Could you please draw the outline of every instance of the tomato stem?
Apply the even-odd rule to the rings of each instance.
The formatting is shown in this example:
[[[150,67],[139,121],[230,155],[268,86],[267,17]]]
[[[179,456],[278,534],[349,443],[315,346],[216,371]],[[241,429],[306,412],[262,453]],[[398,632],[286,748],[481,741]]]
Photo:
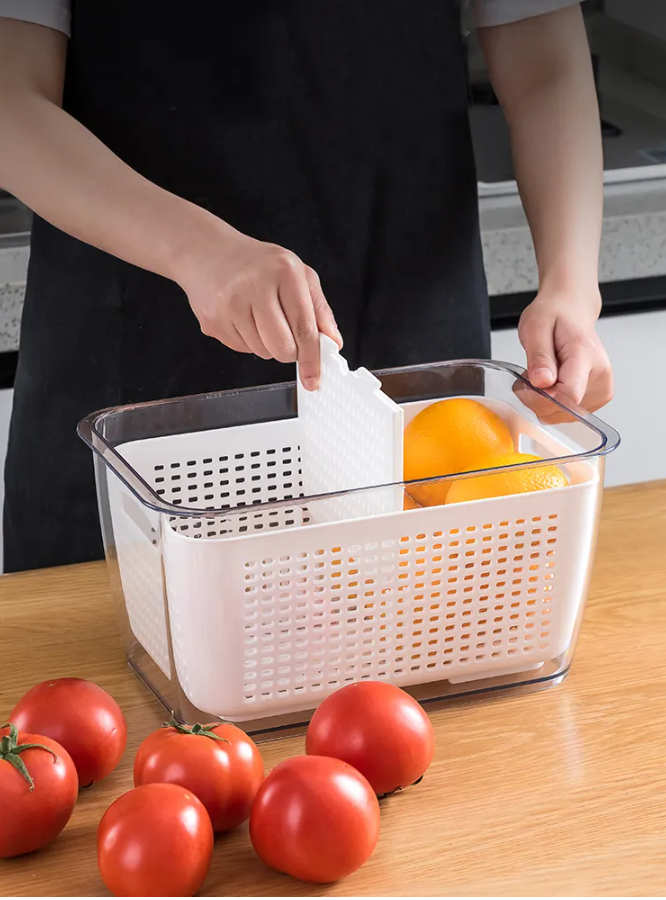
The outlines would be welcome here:
[[[54,750],[42,744],[36,743],[32,743],[18,744],[18,729],[13,723],[7,723],[0,728],[3,730],[9,727],[10,734],[3,736],[0,740],[0,760],[4,760],[14,767],[24,779],[27,783],[31,792],[34,790],[34,782],[20,754],[29,749],[42,749],[49,753],[54,757],[54,763],[57,759],[57,755]]]
[[[196,723],[191,726],[184,723],[179,723],[175,719],[163,723],[162,728],[174,728],[181,733],[201,736],[210,738],[221,742],[230,743],[227,739],[215,734],[212,730],[219,726],[215,723],[207,725],[203,725]]]

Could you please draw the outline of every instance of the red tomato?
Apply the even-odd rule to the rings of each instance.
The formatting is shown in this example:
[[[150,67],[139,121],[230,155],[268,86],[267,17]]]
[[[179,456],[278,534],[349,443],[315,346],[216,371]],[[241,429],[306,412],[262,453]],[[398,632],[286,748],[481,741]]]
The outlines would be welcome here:
[[[365,863],[374,851],[379,836],[380,814],[377,798],[367,780],[357,771],[341,761],[324,757],[299,756],[289,759],[277,766],[267,777],[258,791],[250,817],[250,835],[255,850],[264,863],[273,868],[306,882],[325,883],[336,881],[352,873]]]
[[[97,839],[99,871],[105,884],[115,896],[192,896],[203,884],[209,868],[213,847],[213,833],[209,817],[200,801],[192,794],[180,786],[169,784],[151,784],[132,789],[123,795],[110,806],[100,822]]]
[[[70,819],[78,794],[78,780],[76,770],[70,757],[64,749],[48,737],[20,732],[12,725],[4,729],[0,741],[0,859],[31,852],[40,848],[57,837]]]
[[[103,689],[85,679],[63,678],[40,683],[27,692],[12,711],[11,719],[19,729],[49,736],[68,751],[76,767],[80,785],[84,787],[107,776],[117,767],[125,748],[127,731],[125,719],[116,701]]]
[[[253,800],[264,777],[263,761],[256,745],[242,730],[230,724],[185,726],[173,723],[156,731],[143,741],[138,750],[134,765],[134,782],[136,786],[151,783],[169,783],[181,785],[200,799],[209,813],[215,833],[231,830],[246,820],[249,816]]]
[[[315,712],[308,727],[306,739],[306,754],[335,757],[350,764],[365,776],[377,794],[381,796],[412,784],[422,777],[432,761],[434,750],[434,735],[430,720],[420,705],[404,691],[388,683],[364,681],[346,686],[325,699]]]

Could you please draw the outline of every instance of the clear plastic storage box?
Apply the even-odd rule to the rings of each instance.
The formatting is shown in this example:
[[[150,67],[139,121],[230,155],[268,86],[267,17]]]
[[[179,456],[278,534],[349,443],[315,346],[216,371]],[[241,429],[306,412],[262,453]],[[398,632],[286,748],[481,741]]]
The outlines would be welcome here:
[[[387,680],[410,690],[422,703],[501,688],[534,689],[559,682],[569,669],[583,610],[594,553],[606,455],[620,443],[617,433],[594,417],[530,386],[520,368],[495,362],[461,361],[367,374],[367,403],[348,411],[303,395],[294,383],[113,408],[93,414],[80,424],[79,433],[93,450],[102,529],[128,662],[168,709],[187,721],[229,719],[257,736],[300,725],[323,698],[345,684],[362,679]],[[560,465],[570,482],[567,487],[463,503],[404,510],[401,475],[386,477],[401,461],[402,428],[425,405],[448,397],[472,397],[497,411],[512,431],[516,448]],[[302,414],[307,402],[317,403],[314,419],[297,415],[300,396]],[[306,489],[312,485],[328,485],[328,492]]]

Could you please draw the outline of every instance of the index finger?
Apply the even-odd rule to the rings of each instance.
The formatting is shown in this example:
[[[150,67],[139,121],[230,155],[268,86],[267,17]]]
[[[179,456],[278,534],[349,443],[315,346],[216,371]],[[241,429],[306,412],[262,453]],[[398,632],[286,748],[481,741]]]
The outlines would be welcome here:
[[[570,353],[562,360],[559,370],[555,389],[568,397],[576,404],[580,404],[585,395],[591,369],[591,361],[583,345],[577,344],[572,348]]]
[[[279,299],[296,344],[299,375],[306,390],[314,391],[318,389],[320,380],[320,352],[319,333],[312,298],[307,280],[303,272],[293,272],[291,276],[283,280],[279,286]]]
[[[575,422],[574,416],[565,409],[571,404],[568,399],[553,388],[545,390],[546,397],[528,383],[517,381],[513,387],[513,392],[521,403],[535,414],[539,423],[552,425]],[[547,398],[552,398],[564,404],[565,410]]]

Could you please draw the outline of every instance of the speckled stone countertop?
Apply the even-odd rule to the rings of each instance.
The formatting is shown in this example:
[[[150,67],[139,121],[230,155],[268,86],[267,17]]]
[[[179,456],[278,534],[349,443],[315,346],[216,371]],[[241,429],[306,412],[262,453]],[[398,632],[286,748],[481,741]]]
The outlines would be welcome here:
[[[0,247],[0,352],[12,351],[18,348],[21,315],[24,297],[26,276],[29,254],[29,248],[24,245],[14,247]]]
[[[606,186],[604,227],[600,268],[600,281],[607,282],[666,275],[666,179]],[[537,286],[537,272],[531,238],[519,197],[513,196],[483,197],[480,201],[481,226],[484,256],[490,296],[535,290]],[[17,350],[29,252],[28,246],[0,247],[0,352]]]
[[[602,283],[666,275],[666,179],[605,186],[604,223],[600,264],[600,279]],[[520,200],[516,196],[482,198],[480,202],[482,241],[490,296],[535,290],[539,283],[532,241]]]

